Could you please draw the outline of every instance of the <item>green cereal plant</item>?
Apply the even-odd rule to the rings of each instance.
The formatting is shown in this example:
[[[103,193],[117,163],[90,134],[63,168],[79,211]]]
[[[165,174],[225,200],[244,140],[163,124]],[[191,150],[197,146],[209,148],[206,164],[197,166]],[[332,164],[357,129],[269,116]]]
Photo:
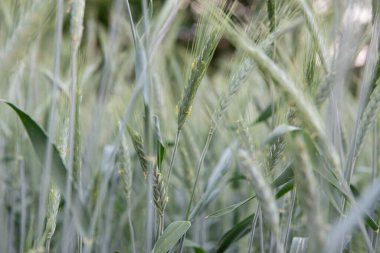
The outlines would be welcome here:
[[[168,170],[166,182],[169,182],[170,177],[173,166],[174,159],[179,140],[180,133],[185,122],[191,112],[192,104],[198,89],[210,63],[223,31],[223,26],[213,26],[208,20],[207,12],[203,12],[197,27],[197,37],[193,47],[193,52],[194,58],[191,64],[190,70],[185,88],[178,106],[177,129],[176,140]],[[218,8],[216,1],[212,1],[212,5],[214,9]]]
[[[276,242],[276,253],[284,252],[284,251],[280,236],[280,222],[279,211],[275,200],[274,195],[270,186],[266,181],[259,167],[250,155],[245,151],[241,150],[239,153],[239,158],[246,172],[247,177],[251,182],[254,189],[256,193],[257,198],[260,204],[264,220],[269,224],[272,231],[274,235]]]
[[[322,221],[318,203],[319,202],[317,185],[317,181],[313,173],[312,166],[311,162],[307,154],[306,146],[299,135],[296,139],[296,143],[299,156],[298,161],[298,166],[294,169],[295,179],[297,186],[297,192],[299,196],[305,214],[307,218],[308,226],[309,237],[308,244],[308,252],[319,252],[319,251],[323,244],[324,240]]]
[[[359,122],[359,126],[357,134],[355,137],[355,141],[352,150],[350,150],[350,157],[346,166],[346,177],[348,182],[350,182],[352,177],[356,161],[359,155],[363,145],[365,137],[375,120],[377,113],[379,109],[380,101],[380,79],[378,79],[375,85],[375,88],[372,93],[361,117]]]
[[[78,77],[77,70],[78,72],[78,53],[80,44],[82,40],[83,30],[83,25],[85,5],[85,0],[72,0],[70,3],[71,18],[70,23],[71,47],[70,63],[71,85],[70,106],[69,137],[68,148],[69,152],[68,157],[68,177],[66,183],[66,194],[70,199],[71,193],[71,188],[70,186],[72,178],[78,183],[79,191],[81,191],[80,166],[81,161],[80,146],[80,128],[79,121],[80,117],[79,113],[80,97],[80,87],[77,83]],[[67,227],[70,222],[69,213],[69,208],[68,205],[65,209],[64,227],[63,229],[64,237],[69,236],[69,228]],[[68,245],[64,247],[64,252],[68,252],[70,250]]]

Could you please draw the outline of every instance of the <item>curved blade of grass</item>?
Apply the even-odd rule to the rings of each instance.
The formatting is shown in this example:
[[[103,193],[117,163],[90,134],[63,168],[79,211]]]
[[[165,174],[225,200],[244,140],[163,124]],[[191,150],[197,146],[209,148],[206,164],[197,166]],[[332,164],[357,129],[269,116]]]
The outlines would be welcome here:
[[[156,157],[157,165],[160,171],[161,171],[163,159],[164,159],[166,151],[166,149],[162,139],[159,121],[157,116],[155,116],[153,117],[154,121],[154,134],[156,146]]]
[[[156,243],[152,251],[154,253],[165,253],[179,241],[179,240],[187,231],[190,228],[191,224],[189,221],[175,221],[168,226],[163,233],[159,238]]]
[[[353,231],[357,226],[361,224],[363,218],[365,218],[365,213],[371,212],[375,207],[380,197],[380,182],[378,178],[373,185],[365,190],[362,194],[357,204],[351,205],[350,209],[346,217],[340,220],[333,226],[328,235],[329,240],[326,243],[325,248],[323,252],[337,252],[337,251],[345,237],[345,235]]]
[[[276,194],[275,193],[275,198],[278,199],[280,198],[290,191],[294,188],[294,180],[291,180],[278,190]]]
[[[278,187],[287,183],[294,178],[293,168],[292,167],[290,162],[281,173],[272,183],[272,187],[274,188]]]
[[[4,103],[14,110],[24,126],[26,130],[35,151],[41,163],[45,161],[46,150],[49,142],[49,138],[45,132],[30,116],[20,109],[15,105],[10,102],[0,99],[0,102]],[[55,145],[51,143],[52,147],[52,160],[51,177],[54,183],[60,191],[60,192],[65,193],[66,186],[67,170],[65,166]],[[74,214],[78,228],[82,233],[86,235],[88,230],[89,224],[89,217],[86,213],[85,209],[82,202],[80,201],[76,185],[72,184],[72,195],[71,197],[73,204],[71,205],[73,209],[72,210]]]
[[[274,104],[276,103],[270,103],[260,114],[250,125],[254,125],[265,121],[271,117],[274,111]]]
[[[236,241],[237,241],[243,237],[247,234],[248,234],[251,229],[251,224],[255,214],[254,213],[249,216],[234,226],[228,231],[225,233],[218,243],[214,251],[211,252],[221,253],[224,252]]]
[[[195,253],[205,253],[206,251],[198,244],[188,239],[185,239],[184,242],[184,247],[192,248],[193,249]]]
[[[248,202],[256,197],[256,195],[252,195],[252,196],[240,202],[227,207],[219,210],[213,213],[206,216],[206,218],[212,218],[219,217],[232,212],[238,208],[242,206]]]
[[[297,131],[302,131],[302,129],[294,126],[282,124],[282,125],[277,126],[269,135],[265,140],[263,143],[266,144],[272,144],[280,137],[288,133],[294,132]]]
[[[211,174],[207,183],[207,187],[200,200],[196,203],[189,216],[189,220],[191,220],[208,205],[214,200],[219,192],[219,184],[221,184],[223,176],[227,173],[232,156],[232,150],[236,143],[234,143],[224,151],[218,163]]]
[[[376,221],[367,213],[365,213],[365,217],[364,218],[367,225],[375,232],[377,232],[379,229],[379,227]],[[360,192],[359,191],[355,186],[351,184],[350,187],[350,188],[352,192],[355,197],[359,197],[360,196]]]
[[[281,189],[279,189],[275,196],[276,196],[276,200],[280,198],[294,187],[293,182],[294,176],[293,169],[290,163],[284,170],[271,184],[273,188],[276,188],[281,186],[284,185]],[[206,216],[206,218],[213,218],[222,216],[232,212],[245,204],[256,197],[256,195],[252,195],[252,196],[240,202],[216,211]]]

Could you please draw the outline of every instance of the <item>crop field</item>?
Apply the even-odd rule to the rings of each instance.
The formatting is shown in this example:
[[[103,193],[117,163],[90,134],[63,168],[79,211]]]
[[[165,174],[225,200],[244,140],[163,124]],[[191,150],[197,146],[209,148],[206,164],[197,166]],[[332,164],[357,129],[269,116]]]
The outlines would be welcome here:
[[[378,237],[380,217],[379,129],[380,87],[380,0],[27,0],[0,0],[0,253],[38,253],[49,252],[72,253],[183,253],[286,253],[371,253],[380,252]]]

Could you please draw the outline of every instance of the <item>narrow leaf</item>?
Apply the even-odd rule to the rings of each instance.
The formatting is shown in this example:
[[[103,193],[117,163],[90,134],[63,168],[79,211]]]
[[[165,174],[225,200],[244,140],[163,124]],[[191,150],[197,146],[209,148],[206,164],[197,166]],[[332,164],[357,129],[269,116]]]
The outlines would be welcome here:
[[[294,126],[288,125],[283,124],[276,127],[269,135],[265,140],[263,144],[271,144],[279,138],[288,133],[297,131],[301,131],[303,129]]]
[[[280,198],[293,189],[294,185],[294,181],[292,180],[288,182],[285,185],[279,189],[275,196],[277,200],[278,199]]]
[[[276,200],[280,198],[293,188],[294,184],[293,180],[294,178],[293,170],[291,166],[291,164],[289,164],[284,170],[271,184],[273,188],[276,188],[281,186],[284,185],[283,187],[279,189],[275,196],[276,196]],[[232,212],[245,204],[256,197],[256,195],[254,195],[240,202],[221,209],[214,212],[205,217],[207,218],[213,218],[222,216]]]
[[[294,178],[293,168],[292,167],[290,162],[283,171],[272,183],[272,187],[275,188],[280,186],[288,182]]]
[[[195,253],[205,253],[206,251],[198,244],[188,239],[185,239],[184,243],[184,247],[192,248],[193,249]]]
[[[248,234],[250,230],[252,221],[254,214],[252,214],[234,226],[226,233],[224,235],[220,240],[217,245],[215,252],[217,253],[221,253],[226,251],[233,243]]]
[[[175,221],[168,226],[163,233],[159,238],[156,243],[154,247],[152,252],[155,253],[165,253],[176,244],[179,240],[187,231],[190,228],[191,224],[189,221]]]
[[[15,105],[10,102],[0,99],[0,102],[6,104],[15,111],[25,128],[29,137],[33,147],[41,163],[44,163],[48,145],[52,145],[52,153],[51,176],[53,182],[64,195],[66,192],[66,188],[67,170],[65,166],[55,145],[50,142],[49,138],[45,132],[30,116],[20,109]],[[71,205],[75,220],[79,230],[84,234],[88,231],[89,223],[89,216],[86,211],[84,206],[79,197],[78,191],[76,185],[72,184],[72,194],[71,199],[74,204]]]
[[[219,217],[232,212],[238,208],[245,204],[256,197],[256,195],[254,195],[240,202],[227,207],[219,210],[205,217],[208,218],[212,218]]]
[[[272,103],[268,105],[260,114],[252,124],[253,125],[263,122],[270,118],[272,116],[274,105],[273,103]]]

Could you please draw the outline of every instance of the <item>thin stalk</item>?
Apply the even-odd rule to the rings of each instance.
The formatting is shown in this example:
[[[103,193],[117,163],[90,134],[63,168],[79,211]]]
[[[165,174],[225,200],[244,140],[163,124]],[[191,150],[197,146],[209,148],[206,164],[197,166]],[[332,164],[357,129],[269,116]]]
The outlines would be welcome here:
[[[67,227],[69,224],[71,219],[69,214],[70,210],[71,202],[72,186],[71,188],[73,174],[74,160],[75,133],[75,125],[76,125],[75,121],[76,117],[75,115],[77,99],[76,91],[77,89],[77,78],[76,80],[77,72],[77,54],[76,50],[73,50],[71,56],[71,76],[72,80],[71,87],[71,96],[70,117],[69,140],[68,171],[68,175],[66,181],[66,196],[67,204],[65,205],[64,216],[64,222],[63,226],[64,238],[68,239],[70,233],[69,232],[70,229]],[[68,252],[68,245],[65,245],[63,252]]]
[[[372,243],[374,252],[377,252],[377,245],[378,237],[379,233],[377,233],[379,232],[375,233]]]
[[[152,249],[154,225],[154,218],[153,195],[153,169],[151,163],[148,164],[147,179],[147,197],[146,201],[147,209],[147,222],[146,233],[147,237],[146,248],[146,253],[150,253]],[[145,143],[145,147],[147,147],[147,155],[152,154],[151,150],[151,146],[152,141],[150,127],[150,114],[151,116],[149,105],[145,105],[145,112],[144,133],[145,137],[144,139]]]
[[[249,241],[248,253],[250,253],[252,250],[253,241],[255,232],[255,230],[258,218],[260,210],[260,205],[258,204],[256,212],[254,217],[252,221],[251,227],[251,231]]]
[[[80,150],[75,147],[79,140],[75,140],[78,136],[78,123],[76,122],[78,105],[78,84],[77,86],[78,55],[79,47],[81,42],[83,31],[83,20],[84,16],[85,0],[74,0],[71,4],[71,25],[70,29],[71,37],[71,56],[70,61],[71,83],[71,93],[70,116],[69,141],[68,168],[68,175],[66,181],[66,195],[67,205],[65,205],[64,215],[63,236],[63,242],[69,241],[71,227],[68,227],[72,220],[69,214],[71,205],[72,183],[73,172],[76,166],[76,162],[80,155],[76,151]],[[71,245],[69,244],[65,244],[61,252],[69,252]]]
[[[129,229],[130,233],[131,241],[132,252],[135,253],[137,252],[136,249],[135,241],[134,230],[132,222],[131,207],[128,207],[128,217]]]
[[[259,210],[259,220],[260,228],[259,226],[260,230],[259,229],[260,233],[260,249],[261,253],[264,253],[265,252],[264,247],[264,237],[263,224],[263,220],[261,208]]]
[[[291,204],[289,212],[289,216],[288,218],[286,230],[285,235],[285,242],[284,249],[286,252],[288,241],[290,230],[293,214],[295,203],[296,198],[296,194],[297,192],[295,187],[291,195]]]
[[[377,169],[377,120],[375,119],[374,121],[372,139],[372,180],[372,184],[376,183],[375,182],[376,173]],[[371,237],[372,247],[374,250],[374,252],[376,252],[377,240],[378,236],[378,232],[372,231],[371,232]]]
[[[198,164],[196,177],[194,182],[190,199],[188,205],[186,213],[186,220],[190,219],[189,218],[192,202],[194,198],[196,188],[199,177],[200,171],[204,161],[206,155],[213,136],[214,130],[215,132],[215,127],[211,126],[213,127],[210,127],[208,135],[206,142],[202,151],[200,160]]]
[[[61,52],[62,37],[63,21],[63,0],[57,0],[56,15],[56,23],[54,43],[54,71],[53,86],[51,96],[50,109],[49,113],[48,134],[49,138],[54,138],[56,126],[55,127],[56,119],[56,114],[58,87],[58,82],[60,70]],[[47,146],[45,157],[44,169],[42,175],[42,180],[40,189],[39,208],[38,221],[39,219],[38,237],[42,236],[43,230],[43,220],[45,216],[46,202],[50,178],[50,174],[52,159],[52,151],[53,147],[50,141],[48,141]]]
[[[194,182],[191,195],[187,208],[186,213],[185,220],[187,220],[189,219],[192,202],[194,198],[196,187],[198,181],[201,168],[211,142],[212,138],[215,129],[216,128],[211,126],[209,130],[209,133],[206,142],[202,151],[200,160],[198,164],[196,177]],[[183,245],[186,234],[181,238],[180,243],[180,252],[182,253],[183,249]]]
[[[174,160],[174,159],[178,145],[179,141],[179,137],[180,137],[181,130],[179,129],[177,132],[175,142],[173,151],[170,162],[169,167],[168,173],[167,175],[165,187],[165,191],[167,192],[168,184],[169,186],[169,181],[171,174],[173,166]]]
[[[165,187],[165,191],[168,195],[168,190],[167,190],[169,183],[170,176],[172,171],[174,160],[174,159],[178,145],[179,141],[180,134],[182,129],[178,128],[175,141],[174,147],[170,162],[169,169],[166,181]],[[182,253],[184,238],[186,236],[183,236],[180,241],[179,244],[179,248],[181,253]],[[165,214],[165,208],[164,210],[164,216]]]
[[[79,235],[78,236],[78,253],[82,253],[83,251],[83,237]]]
[[[145,42],[143,48],[143,53],[142,66],[146,66],[143,71],[145,72],[137,73],[143,75],[143,91],[145,114],[144,126],[145,142],[145,146],[147,149],[147,155],[150,156],[153,152],[153,144],[151,126],[151,114],[152,92],[152,87],[150,83],[150,73],[148,61],[150,53],[145,51],[149,48],[150,31],[149,33],[149,22],[148,7],[147,0],[143,0],[141,4],[143,16],[143,23],[145,35]],[[151,252],[154,238],[154,222],[155,222],[153,202],[153,169],[150,163],[147,175],[147,211],[146,244],[146,252],[149,253]]]
[[[158,224],[159,222],[158,228],[159,226],[158,231],[158,237],[161,236],[164,230],[164,216],[163,214],[159,214],[159,219]]]
[[[373,128],[373,133],[372,150],[372,184],[374,184],[376,176],[377,168],[377,121],[378,120],[374,119]]]
[[[22,158],[19,162],[20,174],[20,195],[21,203],[20,232],[20,249],[19,247],[20,252],[24,252],[26,235],[26,225],[27,209],[26,194],[26,190],[25,169],[25,163],[23,159]]]

